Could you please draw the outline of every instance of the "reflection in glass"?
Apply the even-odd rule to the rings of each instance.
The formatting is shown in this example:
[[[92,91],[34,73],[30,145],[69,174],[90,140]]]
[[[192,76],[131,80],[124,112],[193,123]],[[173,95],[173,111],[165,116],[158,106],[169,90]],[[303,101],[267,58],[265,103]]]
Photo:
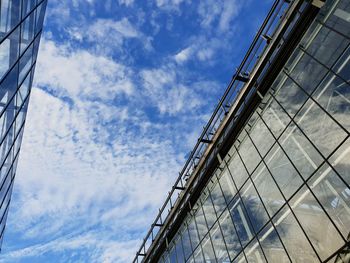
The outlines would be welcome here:
[[[318,254],[322,260],[326,259],[340,247],[344,244],[344,242],[334,226],[324,212],[310,192],[305,186],[299,190],[297,195],[290,201],[291,206],[295,213],[295,214]]]

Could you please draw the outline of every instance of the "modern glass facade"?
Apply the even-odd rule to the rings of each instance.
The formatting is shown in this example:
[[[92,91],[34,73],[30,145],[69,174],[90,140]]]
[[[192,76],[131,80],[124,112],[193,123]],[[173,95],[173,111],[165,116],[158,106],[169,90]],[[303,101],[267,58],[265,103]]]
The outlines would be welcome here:
[[[227,155],[223,157],[208,183],[202,191],[198,200],[187,215],[176,235],[168,242],[167,247],[158,262],[170,263],[197,262],[344,262],[350,262],[350,81],[350,0],[334,0],[325,3],[282,69],[257,108],[253,111]]]
[[[33,77],[43,23],[47,0],[1,0],[0,3],[0,242],[2,243],[6,221],[17,163],[23,132],[25,120]]]

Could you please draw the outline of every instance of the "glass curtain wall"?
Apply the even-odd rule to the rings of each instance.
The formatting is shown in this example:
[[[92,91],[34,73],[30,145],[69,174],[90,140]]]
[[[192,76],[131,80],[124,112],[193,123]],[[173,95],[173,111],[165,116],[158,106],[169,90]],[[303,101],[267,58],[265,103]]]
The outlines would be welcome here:
[[[35,64],[36,60],[47,0],[0,0],[0,246],[2,242],[13,183],[23,131],[33,77]]]
[[[258,108],[254,113],[227,155],[202,193],[199,199],[159,262],[260,262],[350,262],[349,246],[350,234],[350,74],[350,0],[327,2],[290,58]]]

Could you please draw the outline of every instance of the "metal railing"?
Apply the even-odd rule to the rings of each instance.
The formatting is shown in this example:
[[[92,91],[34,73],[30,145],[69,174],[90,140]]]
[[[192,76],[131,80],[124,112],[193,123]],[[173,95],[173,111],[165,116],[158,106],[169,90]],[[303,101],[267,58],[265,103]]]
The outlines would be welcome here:
[[[261,55],[270,42],[273,38],[274,34],[280,23],[278,22],[283,18],[289,7],[293,1],[285,0],[276,0],[273,5],[259,30],[256,35],[243,60],[233,76],[226,90],[215,109],[207,124],[204,128],[196,144],[174,184],[158,214],[137,252],[133,262],[140,262],[140,257],[142,262],[153,242],[166,221],[175,204],[178,200],[181,191],[186,189],[186,183],[196,169],[208,147],[212,143],[217,130],[227,114],[232,105],[236,102],[236,99],[245,83],[249,80],[249,76],[260,59]]]

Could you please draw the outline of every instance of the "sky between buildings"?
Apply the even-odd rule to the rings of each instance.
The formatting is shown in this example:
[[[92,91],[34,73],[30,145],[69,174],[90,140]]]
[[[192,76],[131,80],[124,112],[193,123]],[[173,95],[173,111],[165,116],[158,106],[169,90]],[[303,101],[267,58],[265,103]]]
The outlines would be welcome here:
[[[102,0],[49,0],[25,130],[0,262],[131,262],[148,229],[215,106],[243,57],[249,45],[272,4],[272,0],[219,0]]]

